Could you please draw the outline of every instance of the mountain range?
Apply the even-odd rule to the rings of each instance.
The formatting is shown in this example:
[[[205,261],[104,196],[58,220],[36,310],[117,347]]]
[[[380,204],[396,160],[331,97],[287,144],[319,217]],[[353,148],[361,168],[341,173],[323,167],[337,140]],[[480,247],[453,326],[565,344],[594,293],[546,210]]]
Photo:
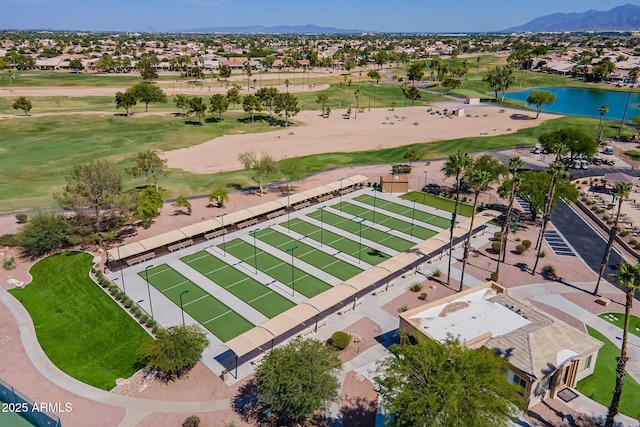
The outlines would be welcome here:
[[[583,13],[557,13],[536,18],[523,25],[506,29],[502,32],[572,32],[595,31],[636,31],[640,30],[640,6],[629,4],[616,7],[606,11],[591,10]]]
[[[214,27],[180,30],[177,32],[186,33],[219,33],[242,34],[359,34],[366,31],[355,29],[342,29],[331,27],[325,27],[309,24],[301,26],[288,25],[282,26],[274,26],[270,27],[262,25],[244,26],[236,26]]]

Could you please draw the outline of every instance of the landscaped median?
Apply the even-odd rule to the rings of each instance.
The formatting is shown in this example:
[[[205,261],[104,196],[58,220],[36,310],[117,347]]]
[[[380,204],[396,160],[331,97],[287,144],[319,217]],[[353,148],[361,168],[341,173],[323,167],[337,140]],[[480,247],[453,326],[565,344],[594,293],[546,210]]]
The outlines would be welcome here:
[[[93,256],[83,252],[64,252],[39,261],[29,270],[34,280],[23,289],[13,289],[8,291],[21,302],[31,316],[39,342],[45,353],[56,366],[69,375],[92,386],[107,390],[114,388],[116,378],[128,378],[140,368],[136,352],[143,341],[152,339],[145,330],[88,276],[93,262]]]

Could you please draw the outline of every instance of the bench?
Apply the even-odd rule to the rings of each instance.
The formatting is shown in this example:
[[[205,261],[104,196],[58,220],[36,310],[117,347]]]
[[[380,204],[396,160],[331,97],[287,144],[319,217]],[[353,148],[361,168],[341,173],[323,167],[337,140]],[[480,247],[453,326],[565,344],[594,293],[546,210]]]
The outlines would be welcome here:
[[[333,198],[333,196],[329,194],[330,195],[326,195],[322,196],[317,199],[319,203],[320,203],[324,202]]]
[[[258,220],[256,219],[251,219],[238,224],[237,223],[237,228],[240,229],[241,229],[252,226],[258,223]]]
[[[310,202],[308,201],[293,206],[293,209],[296,210],[296,211],[304,208],[310,206]]]
[[[155,252],[149,252],[151,253],[144,254],[137,257],[126,260],[127,265],[131,266],[135,264],[144,262],[149,260],[155,258]]]
[[[208,240],[222,236],[224,234],[226,234],[226,228],[224,229],[222,229],[208,233],[204,235],[205,239]]]
[[[342,194],[346,194],[354,191],[358,188],[352,187],[347,187],[342,190]]]
[[[610,304],[610,300],[608,298],[602,297],[600,297],[596,299],[596,303],[606,307],[607,306]]]
[[[193,245],[194,241],[191,239],[189,239],[184,241],[173,245],[168,246],[168,250],[171,252],[182,249],[188,246]]]
[[[281,210],[267,214],[267,218],[270,220],[283,215],[286,213],[284,209]]]

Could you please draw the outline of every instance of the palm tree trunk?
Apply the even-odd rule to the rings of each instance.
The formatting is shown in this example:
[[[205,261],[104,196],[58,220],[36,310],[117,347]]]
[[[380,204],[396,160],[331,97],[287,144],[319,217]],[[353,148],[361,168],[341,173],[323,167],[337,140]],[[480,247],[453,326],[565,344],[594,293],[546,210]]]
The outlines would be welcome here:
[[[447,286],[450,287],[451,272],[452,264],[453,253],[454,233],[454,228],[456,223],[456,219],[459,201],[460,191],[460,171],[456,175],[456,196],[455,201],[454,208],[451,219],[450,235],[449,250],[448,269],[447,274]]]
[[[633,83],[630,88],[630,89],[625,107],[620,125],[617,135],[616,139],[619,140],[621,135],[621,131],[624,124],[625,119],[630,101],[633,89]]]
[[[515,199],[515,187],[514,185],[510,198],[510,202],[506,213],[506,217],[505,221],[502,226],[500,238],[500,246],[497,263],[496,270],[495,272],[497,276],[499,273],[500,263],[505,261],[506,255],[506,247],[507,237],[509,229],[509,223],[511,215],[513,211],[513,206]]]
[[[471,219],[470,226],[464,248],[463,263],[460,281],[459,291],[462,291],[465,272],[467,262],[471,244],[471,237],[472,235],[474,222],[477,206],[480,191],[476,191],[473,208],[473,213]]]
[[[553,176],[552,178],[550,191],[548,200],[545,205],[544,213],[540,233],[538,239],[537,247],[538,251],[537,253],[535,262],[531,274],[534,275],[539,261],[542,248],[542,242],[546,226],[550,218],[550,212],[555,190],[557,176]]]
[[[617,212],[614,222],[610,228],[609,237],[606,248],[600,268],[599,273],[598,279],[592,295],[597,296],[600,284],[605,270],[609,260],[610,254],[614,241],[616,233],[618,223],[621,212],[623,198],[624,197],[620,196]]]

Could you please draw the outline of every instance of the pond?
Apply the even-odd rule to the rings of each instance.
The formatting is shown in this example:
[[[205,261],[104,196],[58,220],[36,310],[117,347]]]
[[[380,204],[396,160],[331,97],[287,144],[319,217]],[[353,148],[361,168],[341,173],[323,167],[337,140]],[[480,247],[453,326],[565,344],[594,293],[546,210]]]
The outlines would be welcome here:
[[[628,90],[624,91],[611,91],[591,89],[556,87],[547,87],[543,88],[533,88],[520,91],[508,92],[506,98],[522,101],[526,103],[526,99],[531,91],[537,89],[553,92],[557,97],[553,105],[543,105],[543,111],[556,113],[595,117],[599,119],[600,115],[598,110],[601,105],[606,104],[609,110],[604,119],[622,119],[629,92]],[[631,98],[626,116],[624,121],[630,121],[633,116],[640,115],[640,88],[634,88]]]

